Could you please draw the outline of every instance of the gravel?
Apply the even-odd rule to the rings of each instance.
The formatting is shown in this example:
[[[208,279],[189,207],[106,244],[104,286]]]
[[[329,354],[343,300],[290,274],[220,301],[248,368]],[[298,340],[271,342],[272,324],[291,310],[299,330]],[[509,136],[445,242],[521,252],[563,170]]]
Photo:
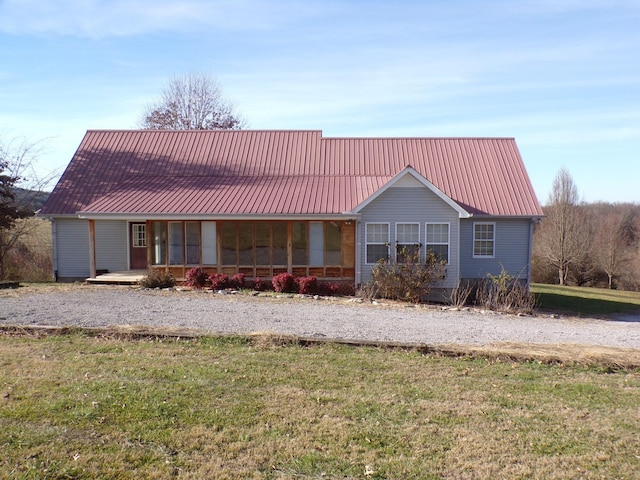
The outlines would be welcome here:
[[[608,319],[568,318],[545,315],[531,316],[504,315],[472,310],[444,310],[440,307],[361,303],[354,299],[298,298],[280,298],[276,296],[255,297],[243,294],[225,294],[190,291],[163,291],[111,286],[76,286],[35,293],[18,291],[0,296],[0,325],[32,325],[94,327],[125,326],[164,327],[194,329],[208,332],[241,334],[263,332],[322,338],[396,342],[435,345],[489,345],[502,342],[518,342],[536,344],[574,344],[619,347],[640,348],[640,314]]]

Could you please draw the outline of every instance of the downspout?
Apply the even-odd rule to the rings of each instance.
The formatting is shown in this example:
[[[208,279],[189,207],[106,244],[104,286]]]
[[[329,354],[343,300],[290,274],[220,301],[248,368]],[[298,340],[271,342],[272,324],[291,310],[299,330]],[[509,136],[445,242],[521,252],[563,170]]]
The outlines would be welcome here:
[[[534,229],[535,219],[532,218],[530,222],[530,228],[528,246],[528,253],[527,276],[527,289],[530,289],[531,280],[532,260],[533,238],[533,233]]]
[[[95,224],[95,220],[91,219],[88,220],[89,226],[89,256],[90,278],[96,278],[96,261]]]
[[[361,220],[354,220],[355,224],[356,236],[356,241],[355,264],[356,268],[355,277],[355,288],[361,285],[361,257],[362,253],[361,236]]]
[[[53,271],[53,275],[54,281],[58,282],[58,263],[57,240],[57,226],[55,218],[51,217],[52,241],[53,266],[52,264]]]
[[[457,219],[457,249],[456,258],[457,262],[456,281],[453,287],[455,290],[460,284],[461,280],[460,276],[461,268],[461,263],[462,261],[460,251],[461,253],[461,222],[460,215],[458,215]],[[448,240],[451,242],[451,239]],[[451,231],[450,234],[451,236]],[[426,241],[426,236],[425,239]]]

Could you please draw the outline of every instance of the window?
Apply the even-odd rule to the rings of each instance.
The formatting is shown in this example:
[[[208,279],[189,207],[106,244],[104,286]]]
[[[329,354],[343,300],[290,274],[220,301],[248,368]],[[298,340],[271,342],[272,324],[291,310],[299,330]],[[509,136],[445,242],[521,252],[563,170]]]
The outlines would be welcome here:
[[[397,262],[403,263],[408,259],[419,260],[420,248],[419,224],[415,223],[396,223],[396,256]]]
[[[183,226],[183,222],[169,222],[169,261],[170,265],[184,265],[184,247]]]
[[[237,265],[237,223],[230,221],[228,222],[222,222],[220,226],[221,254],[221,263],[224,265]]]
[[[272,261],[273,265],[286,266],[288,262],[287,245],[287,222],[272,222]]]
[[[309,265],[318,266],[324,265],[324,224],[321,222],[310,222],[309,227]]]
[[[365,227],[366,229],[366,264],[374,264],[381,259],[388,260],[389,254],[388,246],[389,244],[389,223],[367,223]]]
[[[253,253],[254,246],[253,227],[253,223],[249,222],[238,222],[238,265],[254,265],[254,251]]]
[[[432,253],[441,261],[443,261],[448,264],[449,262],[449,223],[426,223],[426,253]]]
[[[329,222],[325,224],[325,265],[342,265],[342,239],[340,226],[335,222]]]
[[[202,237],[202,263],[205,265],[217,265],[217,248],[216,225],[216,221],[205,221],[201,223]]]
[[[474,234],[473,257],[494,257],[495,249],[495,223],[474,223]]]
[[[153,257],[152,261],[153,265],[166,265],[167,225],[165,222],[154,222],[152,227],[153,239]]]
[[[187,222],[185,225],[185,233],[186,255],[186,263],[189,265],[196,265],[200,264],[200,222]]]
[[[307,224],[304,222],[292,222],[292,265],[307,265]]]
[[[147,244],[146,233],[146,224],[133,224],[132,227],[133,244],[132,244],[134,248],[146,248]]]
[[[271,265],[271,231],[270,224],[266,222],[256,222],[255,227],[255,264],[258,266],[267,266]]]

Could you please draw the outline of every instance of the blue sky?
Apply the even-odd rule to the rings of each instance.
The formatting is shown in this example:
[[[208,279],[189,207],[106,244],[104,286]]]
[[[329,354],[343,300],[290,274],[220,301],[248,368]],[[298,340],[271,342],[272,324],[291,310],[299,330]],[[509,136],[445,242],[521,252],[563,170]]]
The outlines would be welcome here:
[[[323,1],[191,0],[0,0],[0,134],[4,140],[22,136],[32,141],[44,140],[38,169],[62,173],[87,129],[135,129],[145,105],[154,100],[171,77],[190,72],[206,72],[218,78],[226,97],[234,102],[252,129],[320,129],[327,136],[515,137],[540,202],[545,203],[555,174],[562,167],[569,169],[584,201],[640,202],[640,0],[561,0]]]

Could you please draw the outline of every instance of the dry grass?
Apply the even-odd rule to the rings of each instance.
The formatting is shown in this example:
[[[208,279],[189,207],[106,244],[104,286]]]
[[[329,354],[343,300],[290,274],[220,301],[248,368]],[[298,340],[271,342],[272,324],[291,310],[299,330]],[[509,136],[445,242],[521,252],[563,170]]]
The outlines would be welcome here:
[[[289,338],[260,335],[253,338],[225,337],[123,339],[123,331],[113,335],[0,335],[0,447],[0,478],[370,478],[632,478],[640,468],[639,421],[637,414],[640,379],[635,370],[620,371],[566,364],[550,366],[539,361],[512,362],[503,356],[476,358],[469,356],[448,357],[418,350],[326,344],[306,346]]]

